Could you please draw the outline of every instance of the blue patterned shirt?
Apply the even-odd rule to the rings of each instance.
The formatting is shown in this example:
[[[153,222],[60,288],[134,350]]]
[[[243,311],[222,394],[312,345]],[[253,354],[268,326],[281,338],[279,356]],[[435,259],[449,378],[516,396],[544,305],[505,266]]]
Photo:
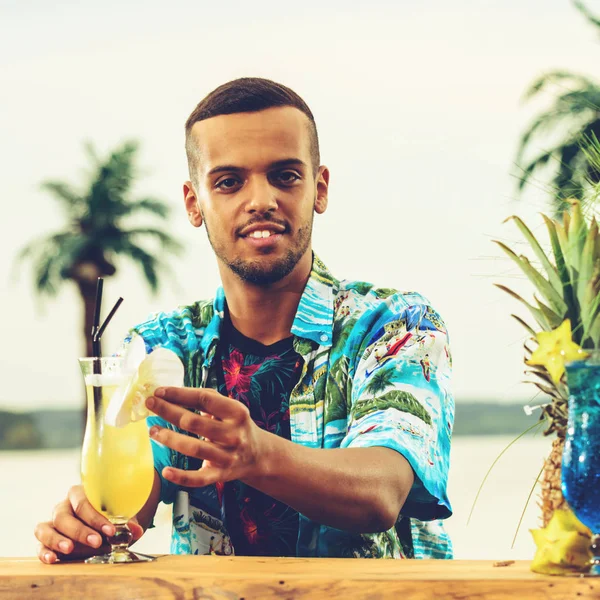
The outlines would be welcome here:
[[[414,483],[394,527],[385,532],[358,534],[325,526],[300,515],[296,555],[309,557],[452,558],[452,545],[441,521],[452,514],[446,491],[455,403],[450,388],[451,358],[445,324],[426,299],[417,293],[378,288],[369,283],[337,280],[315,255],[311,274],[302,295],[292,327],[294,349],[302,359],[301,375],[289,398],[291,441],[311,448],[388,447],[405,456],[415,474]],[[148,352],[159,345],[170,349],[180,356],[185,368],[184,386],[218,388],[215,356],[225,308],[225,294],[221,286],[212,301],[202,301],[154,316],[131,330],[144,338]],[[182,554],[231,554],[235,552],[224,523],[223,500],[215,485],[198,488],[181,488],[161,477],[161,501],[174,504],[171,552]],[[199,468],[198,462],[152,440],[156,470],[160,473],[165,466],[187,469]],[[158,417],[148,417],[148,426],[176,427]]]

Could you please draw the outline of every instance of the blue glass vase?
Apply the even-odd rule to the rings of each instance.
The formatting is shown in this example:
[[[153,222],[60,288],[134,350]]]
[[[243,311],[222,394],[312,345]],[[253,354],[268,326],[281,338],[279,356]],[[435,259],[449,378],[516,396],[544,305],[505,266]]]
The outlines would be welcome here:
[[[562,466],[562,492],[568,504],[578,519],[593,532],[592,549],[593,556],[587,575],[600,576],[600,352],[594,351],[585,359],[566,364],[567,381],[569,390],[569,405],[568,424]]]

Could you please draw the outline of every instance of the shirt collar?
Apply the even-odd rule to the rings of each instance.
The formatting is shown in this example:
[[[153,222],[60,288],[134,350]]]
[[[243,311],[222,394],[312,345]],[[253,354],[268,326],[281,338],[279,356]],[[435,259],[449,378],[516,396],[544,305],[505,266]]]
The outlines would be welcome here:
[[[313,261],[310,275],[300,300],[291,331],[295,336],[313,341],[324,347],[331,347],[332,341],[334,310],[334,297],[339,284],[321,260],[313,252]],[[224,290],[221,285],[217,290],[213,303],[214,315],[206,327],[200,343],[205,357],[204,365],[208,366],[212,360],[212,350],[218,341],[224,317],[225,303],[225,295]]]

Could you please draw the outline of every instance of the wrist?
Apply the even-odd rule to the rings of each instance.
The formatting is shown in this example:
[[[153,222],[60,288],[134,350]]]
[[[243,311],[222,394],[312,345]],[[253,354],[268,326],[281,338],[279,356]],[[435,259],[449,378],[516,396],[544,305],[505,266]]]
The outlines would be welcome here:
[[[261,483],[269,479],[272,475],[275,469],[277,450],[276,446],[279,439],[276,435],[257,427],[256,440],[256,450],[253,465],[244,481],[247,484],[258,489],[261,487]]]

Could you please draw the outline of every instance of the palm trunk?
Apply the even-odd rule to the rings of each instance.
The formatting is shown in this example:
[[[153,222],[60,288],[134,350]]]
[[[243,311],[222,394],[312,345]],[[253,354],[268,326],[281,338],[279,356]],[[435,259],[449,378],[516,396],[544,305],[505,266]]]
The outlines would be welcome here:
[[[90,357],[93,355],[92,342],[92,335],[91,335],[93,324],[95,307],[96,283],[85,280],[79,280],[77,283],[82,301],[84,306],[84,322],[83,331],[85,351],[85,356]]]
[[[97,283],[87,280],[80,279],[76,281],[84,307],[83,332],[84,340],[85,356],[90,358],[93,354],[92,343],[92,336],[91,334],[93,326],[95,308],[96,288]],[[84,431],[87,418],[87,392],[84,384],[83,393],[83,401],[82,420]]]

